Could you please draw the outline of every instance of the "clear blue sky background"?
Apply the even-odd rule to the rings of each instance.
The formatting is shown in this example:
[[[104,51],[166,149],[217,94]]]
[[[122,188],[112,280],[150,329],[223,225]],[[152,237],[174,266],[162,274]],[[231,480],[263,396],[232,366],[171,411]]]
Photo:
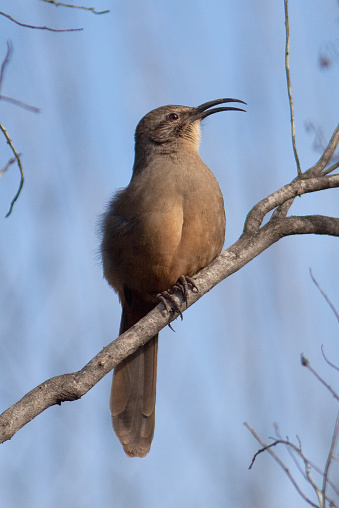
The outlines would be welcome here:
[[[57,374],[78,370],[117,335],[121,310],[116,296],[102,279],[95,223],[114,190],[129,183],[133,161],[133,133],[138,120],[149,110],[164,104],[196,105],[218,97],[234,97],[247,101],[247,114],[229,113],[212,116],[204,124],[200,154],[219,180],[225,199],[227,224],[226,247],[239,237],[247,213],[256,202],[291,180],[297,175],[292,151],[284,65],[284,1],[222,0],[124,1],[98,0],[87,5],[112,11],[99,17],[84,11],[53,6],[37,0],[1,0],[1,10],[26,23],[57,28],[84,27],[83,32],[55,33],[19,27],[0,15],[0,59],[5,56],[7,39],[13,41],[14,51],[1,92],[41,108],[38,115],[0,101],[1,120],[21,155],[26,175],[25,188],[10,218],[3,219],[20,180],[14,165],[0,181],[0,299],[0,410],[6,409],[31,388]],[[272,422],[278,422],[282,436],[300,436],[305,454],[323,468],[331,439],[337,406],[329,393],[299,364],[302,351],[331,385],[339,388],[338,375],[323,362],[320,349],[322,343],[329,358],[338,363],[338,322],[310,279],[309,267],[334,303],[339,308],[338,238],[306,236],[283,239],[211,292],[174,324],[176,334],[164,329],[160,337],[155,436],[150,454],[142,460],[126,458],[111,428],[108,404],[111,376],[107,376],[81,400],[48,409],[0,448],[0,504],[7,507],[43,508],[174,507],[299,507],[306,506],[271,457],[261,455],[252,471],[247,469],[258,446],[242,424],[247,420],[265,440],[274,433]],[[300,0],[290,5],[291,69],[295,106],[297,141],[302,168],[307,170],[321,155],[313,148],[314,135],[305,128],[307,121],[321,127],[327,141],[338,123],[339,60],[335,58],[327,69],[319,67],[319,57],[338,39],[339,9],[336,0]],[[339,214],[338,190],[330,190],[296,199],[290,214]],[[12,153],[0,137],[0,167],[4,166]],[[339,483],[339,468],[333,470],[333,480]],[[287,454],[281,449],[282,456],[293,470]]]

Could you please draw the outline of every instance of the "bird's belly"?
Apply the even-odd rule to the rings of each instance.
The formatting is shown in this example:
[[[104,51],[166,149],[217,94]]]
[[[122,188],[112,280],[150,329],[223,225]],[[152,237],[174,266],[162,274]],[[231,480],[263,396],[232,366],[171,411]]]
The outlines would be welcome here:
[[[148,214],[139,225],[139,235],[134,235],[135,241],[131,259],[126,259],[125,273],[128,277],[128,284],[131,289],[150,292],[160,292],[170,288],[175,284],[181,275],[192,276],[211,262],[220,252],[224,243],[225,225],[225,216],[223,208],[216,210],[212,208],[204,209],[200,207],[196,214],[194,210],[184,216],[182,206],[178,206],[177,209],[171,209],[170,213],[158,212]]]

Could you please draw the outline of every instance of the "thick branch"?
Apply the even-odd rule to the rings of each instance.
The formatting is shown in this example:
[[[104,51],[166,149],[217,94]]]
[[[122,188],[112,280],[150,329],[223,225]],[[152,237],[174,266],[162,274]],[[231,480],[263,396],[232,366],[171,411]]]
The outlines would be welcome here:
[[[266,214],[278,207],[280,207],[292,199],[303,194],[330,188],[334,188],[339,186],[339,175],[335,174],[330,176],[320,176],[313,178],[303,178],[303,176],[297,178],[277,191],[265,198],[252,208],[248,215],[245,223],[244,230],[247,233],[253,233],[258,231]],[[287,213],[288,209],[284,212]]]
[[[263,220],[267,213],[275,209],[274,218],[278,219],[286,216],[295,198],[299,195],[324,189],[338,186],[339,175],[333,175],[331,180],[327,179],[328,174],[336,169],[336,164],[325,170],[326,166],[329,164],[339,142],[339,124],[333,134],[323,154],[317,163],[307,171],[296,178],[293,181],[272,194],[255,205],[248,215],[244,227],[244,231],[248,233],[253,233],[259,229]]]
[[[0,442],[8,440],[24,425],[50,406],[66,401],[76,400],[86,393],[103,377],[126,357],[132,353],[175,318],[178,314],[170,314],[164,313],[163,307],[160,303],[154,310],[130,329],[106,347],[87,364],[84,368],[77,372],[54,377],[35,388],[0,416]],[[200,272],[195,278],[196,283],[199,288],[199,292],[194,291],[190,295],[188,306],[190,306],[222,280],[238,270],[282,237],[293,234],[328,234],[339,236],[339,219],[320,216],[291,217],[278,221],[269,222],[256,234],[252,235],[244,233],[235,244],[221,254],[211,265]],[[179,293],[176,297],[183,313],[186,308],[182,297]]]
[[[241,237],[209,265],[195,276],[195,282],[199,290],[190,292],[187,306],[180,292],[174,295],[179,307],[183,312],[221,281],[241,268],[278,240],[285,236],[300,234],[325,234],[339,237],[339,218],[327,217],[318,215],[308,216],[286,217],[290,202],[298,195],[339,186],[339,175],[317,175],[303,174],[258,203],[248,214]],[[131,328],[106,347],[78,372],[57,376],[43,383],[24,396],[21,400],[0,415],[0,442],[8,440],[21,428],[48,407],[66,401],[76,400],[86,393],[112,369],[178,316],[178,312],[166,313],[160,303],[156,308]],[[333,152],[336,147],[334,140],[339,143],[339,128],[337,128],[325,152]],[[265,225],[260,228],[264,216],[275,208],[276,211]],[[14,151],[15,158],[20,163],[19,155]],[[6,131],[2,128],[8,142],[10,141]]]

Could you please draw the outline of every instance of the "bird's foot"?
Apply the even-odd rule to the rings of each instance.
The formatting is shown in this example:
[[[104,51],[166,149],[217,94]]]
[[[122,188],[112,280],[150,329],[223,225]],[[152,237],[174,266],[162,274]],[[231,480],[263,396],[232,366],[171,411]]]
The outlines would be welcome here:
[[[174,288],[179,290],[182,294],[185,300],[186,306],[187,308],[187,306],[189,294],[188,288],[190,284],[191,286],[193,291],[194,289],[198,292],[199,290],[194,281],[191,277],[187,276],[181,275],[177,282],[173,287]]]
[[[177,301],[174,296],[175,291],[180,291],[184,298],[187,308],[189,293],[189,285],[191,285],[193,290],[200,291],[191,277],[182,275],[174,286],[168,290],[162,292],[156,295],[160,302],[162,302],[167,312],[172,312],[170,311],[178,312],[178,313],[183,321],[183,315],[179,305]]]
[[[172,288],[156,295],[159,301],[164,305],[165,309],[169,314],[171,311],[178,312],[182,321],[183,317],[183,316],[178,303],[177,302],[172,292]]]

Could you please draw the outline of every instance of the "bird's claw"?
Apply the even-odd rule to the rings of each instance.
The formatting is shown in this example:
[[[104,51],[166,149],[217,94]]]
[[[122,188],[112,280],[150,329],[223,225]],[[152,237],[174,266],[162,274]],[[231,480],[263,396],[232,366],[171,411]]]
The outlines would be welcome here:
[[[191,285],[193,290],[200,291],[191,277],[186,276],[182,275],[174,286],[168,290],[162,292],[156,295],[160,302],[162,302],[165,308],[168,313],[172,311],[177,312],[183,321],[183,315],[179,305],[177,301],[174,296],[174,292],[177,290],[181,292],[184,298],[187,308],[189,293],[189,285]]]
[[[186,306],[187,309],[188,298],[189,296],[188,286],[191,285],[193,290],[195,289],[198,293],[199,290],[194,281],[191,277],[182,275],[178,280],[176,284],[172,287],[178,289],[182,294],[185,300]]]

